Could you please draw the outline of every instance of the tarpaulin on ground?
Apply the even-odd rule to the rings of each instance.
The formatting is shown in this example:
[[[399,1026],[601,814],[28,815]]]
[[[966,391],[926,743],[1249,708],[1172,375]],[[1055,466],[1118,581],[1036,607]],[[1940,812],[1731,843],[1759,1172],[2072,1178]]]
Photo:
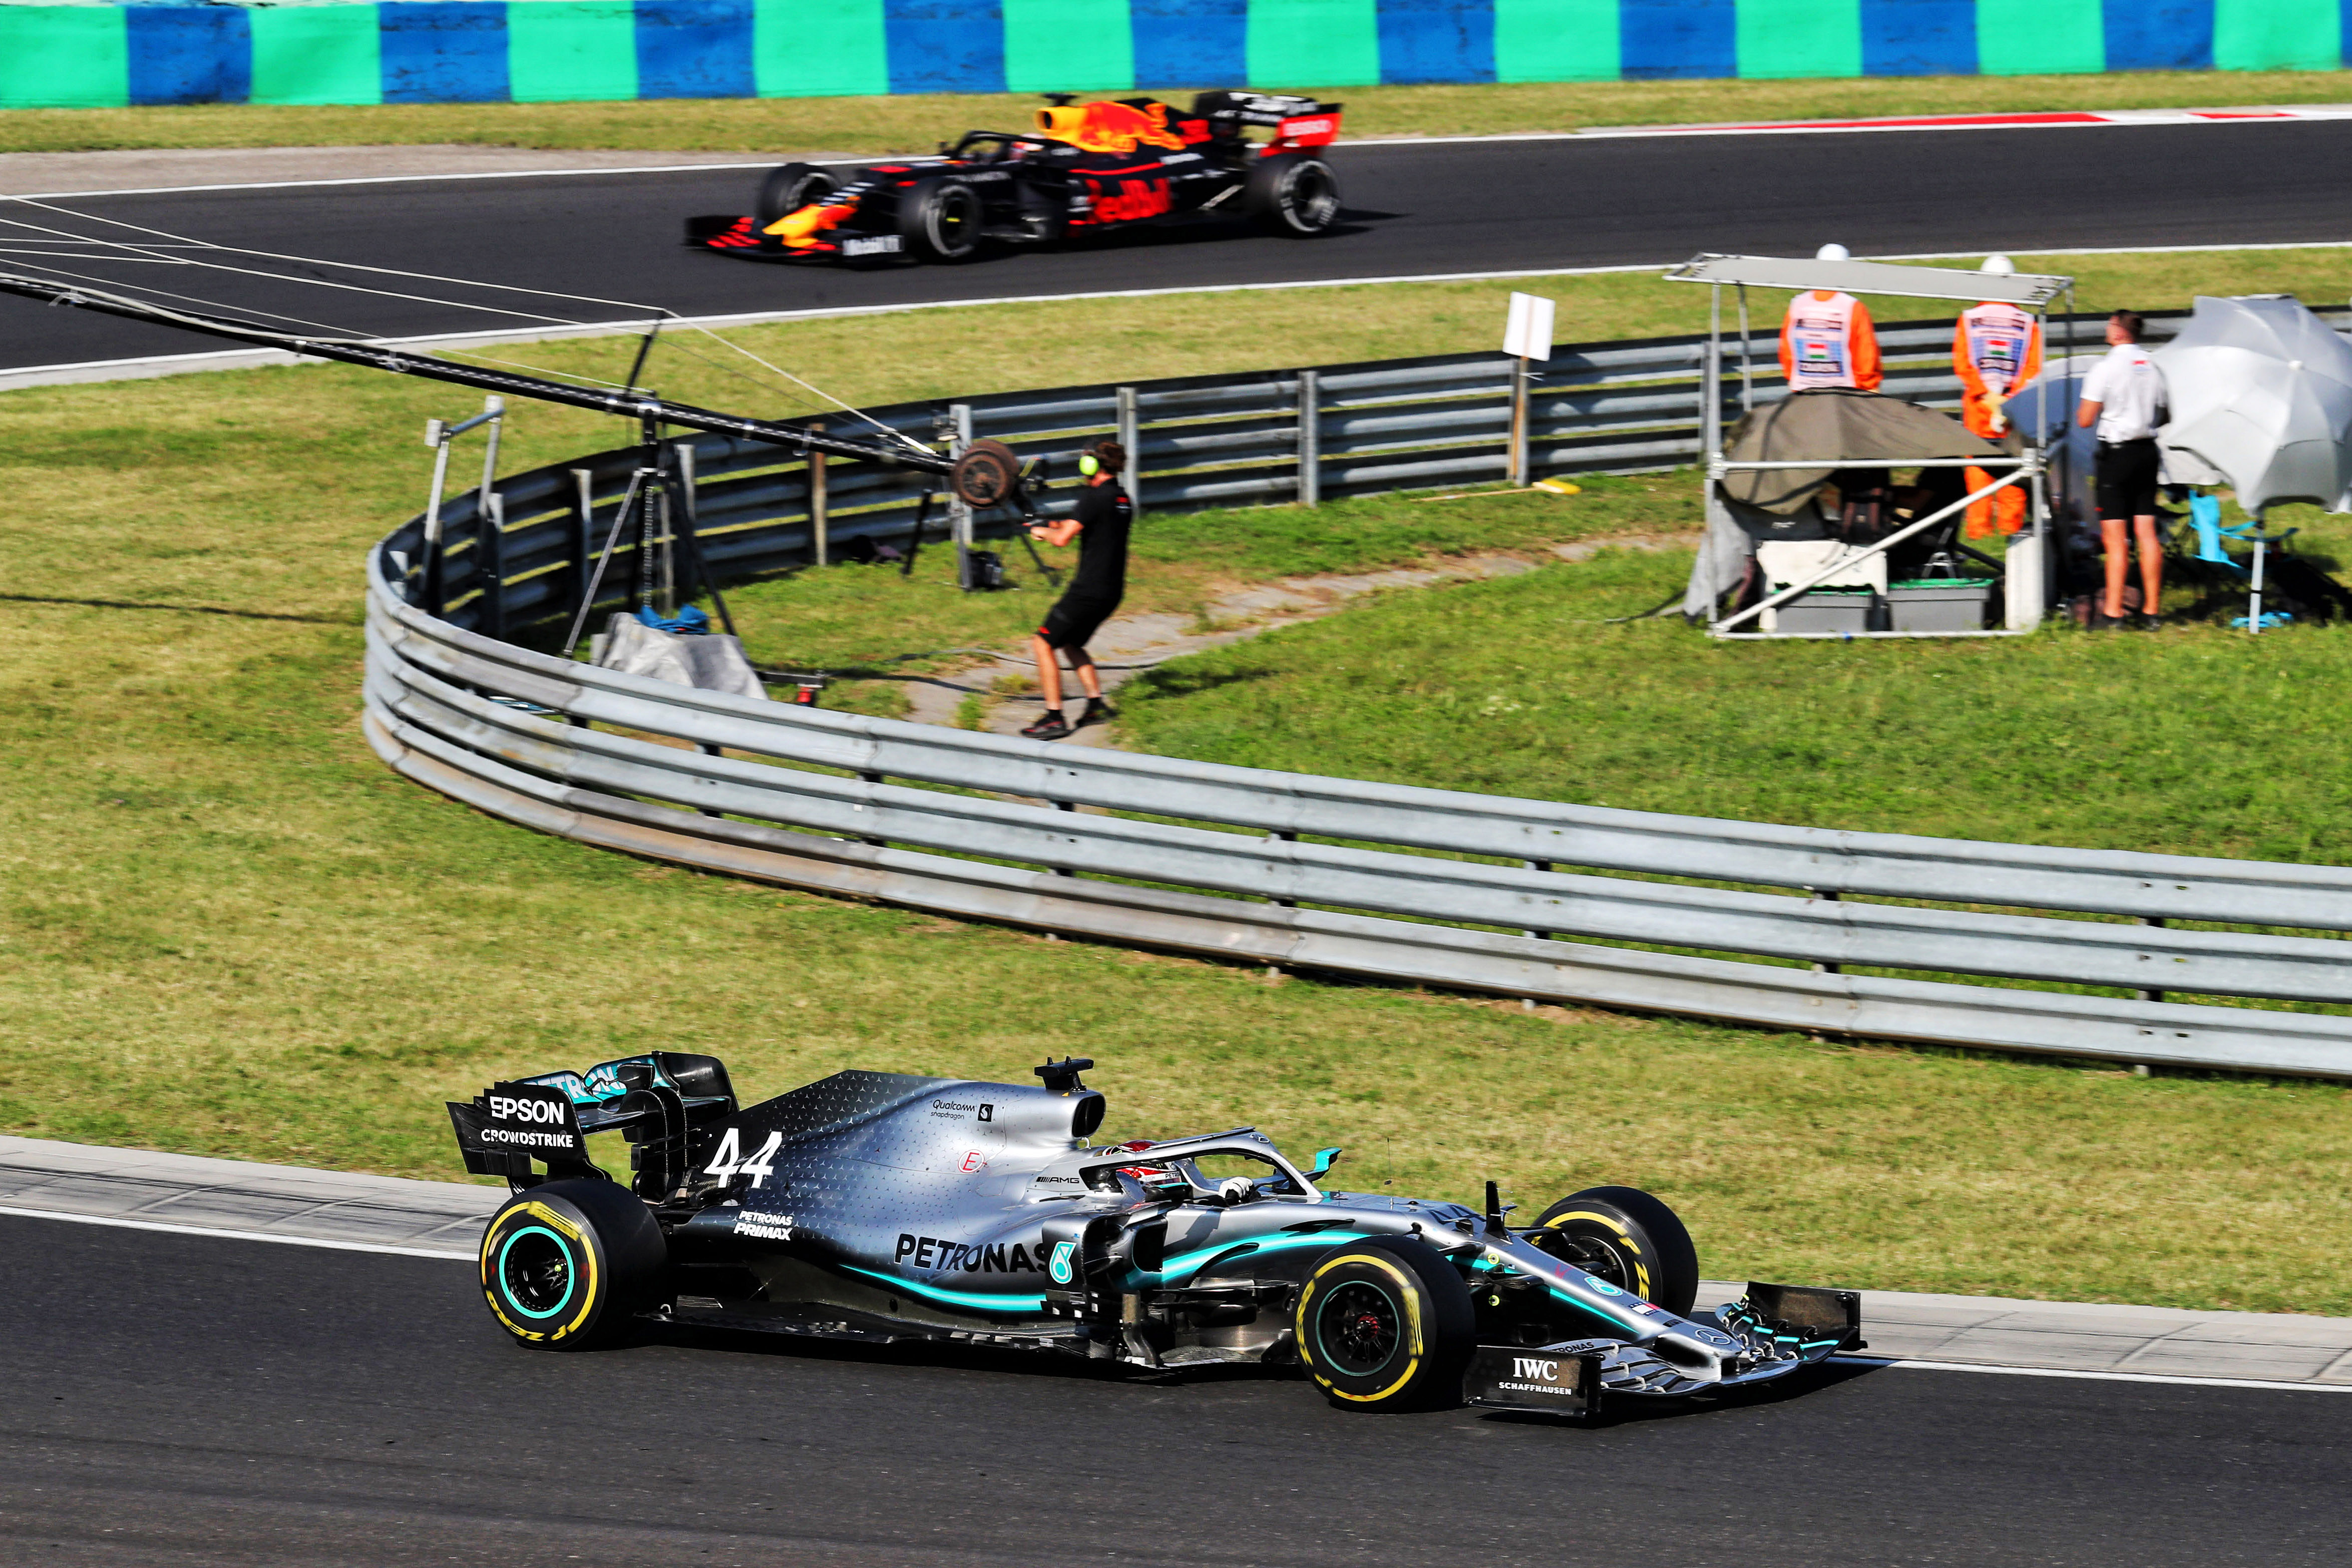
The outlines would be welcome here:
[[[1791,515],[1807,504],[1838,468],[1897,467],[1928,458],[2002,458],[2014,455],[1998,444],[1975,435],[1951,416],[1878,394],[1840,389],[1818,389],[1796,394],[1748,414],[1734,427],[1723,455],[1728,463],[1820,461],[1819,468],[1730,471],[1720,483],[1727,500],[1780,516]]]

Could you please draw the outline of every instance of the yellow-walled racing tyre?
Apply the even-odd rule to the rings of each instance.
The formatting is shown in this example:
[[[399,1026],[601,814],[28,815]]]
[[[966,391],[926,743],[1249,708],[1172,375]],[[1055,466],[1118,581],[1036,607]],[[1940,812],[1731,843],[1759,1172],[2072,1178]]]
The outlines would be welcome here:
[[[628,1187],[604,1179],[573,1179],[545,1183],[514,1196],[494,1215],[484,1233],[479,1257],[480,1284],[494,1317],[519,1342],[540,1349],[582,1349],[610,1342],[623,1331],[633,1314],[656,1300],[665,1274],[667,1248],[659,1226],[644,1203]]]
[[[1425,1243],[1408,1237],[1385,1237],[1338,1246],[1317,1261],[1300,1289],[1293,1327],[1298,1355],[1308,1375],[1336,1406],[1368,1411],[1411,1409],[1459,1401],[1464,1368],[1475,1347],[1475,1318],[1469,1289],[1454,1268]]]
[[[1615,1286],[1682,1317],[1692,1311],[1701,1277],[1695,1247],[1682,1221],[1665,1203],[1646,1192],[1630,1187],[1608,1186],[1582,1190],[1544,1210],[1528,1241]]]

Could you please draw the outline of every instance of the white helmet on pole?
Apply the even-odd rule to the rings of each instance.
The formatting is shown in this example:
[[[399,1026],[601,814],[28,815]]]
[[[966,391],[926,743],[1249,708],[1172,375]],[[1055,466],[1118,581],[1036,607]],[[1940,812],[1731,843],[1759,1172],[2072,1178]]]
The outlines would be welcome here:
[[[1832,242],[1822,246],[1817,250],[1815,258],[1825,260],[1846,260],[1851,258],[1851,254],[1847,247],[1841,244]]]
[[[2004,254],[1994,254],[1986,258],[1980,268],[1981,273],[2003,276],[2014,276],[2017,269],[2011,258]]]

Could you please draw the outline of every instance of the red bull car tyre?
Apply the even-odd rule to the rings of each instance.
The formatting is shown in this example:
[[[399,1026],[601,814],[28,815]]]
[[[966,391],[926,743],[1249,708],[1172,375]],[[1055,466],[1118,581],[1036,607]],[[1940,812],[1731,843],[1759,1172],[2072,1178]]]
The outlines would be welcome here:
[[[1323,161],[1299,153],[1278,153],[1261,160],[1250,172],[1244,199],[1247,209],[1275,232],[1302,237],[1323,234],[1337,221],[1340,206],[1336,175]]]
[[[910,253],[934,261],[955,262],[965,260],[977,253],[983,239],[984,214],[982,199],[970,184],[951,178],[935,177],[918,183],[901,196],[898,212],[899,233]]]
[[[800,209],[823,201],[840,188],[840,181],[824,168],[803,163],[789,163],[771,171],[764,178],[754,207],[754,221],[762,228]]]
[[[1336,1247],[1315,1265],[1301,1286],[1293,1323],[1297,1353],[1311,1380],[1335,1405],[1360,1410],[1411,1409],[1459,1399],[1463,1369],[1476,1344],[1476,1323],[1470,1290],[1456,1269],[1431,1247],[1412,1237],[1382,1237]]]
[[[1679,1314],[1689,1314],[1696,1298],[1700,1275],[1696,1248],[1687,1230],[1670,1206],[1648,1193],[1630,1187],[1608,1186],[1582,1190],[1551,1205],[1537,1218],[1537,1245],[1617,1288]]]
[[[609,1181],[577,1179],[544,1183],[515,1195],[493,1215],[483,1236],[479,1257],[480,1284],[495,1318],[519,1342],[535,1348],[571,1350],[607,1343],[657,1292],[664,1276],[667,1248],[660,1226],[642,1201],[627,1189]]]

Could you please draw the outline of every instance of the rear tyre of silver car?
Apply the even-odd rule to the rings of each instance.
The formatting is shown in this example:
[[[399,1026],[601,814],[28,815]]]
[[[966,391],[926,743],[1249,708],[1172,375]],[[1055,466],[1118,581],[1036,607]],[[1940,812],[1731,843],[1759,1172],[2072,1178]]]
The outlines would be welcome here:
[[[1243,196],[1244,208],[1275,233],[1301,237],[1324,234],[1337,220],[1341,207],[1335,173],[1322,161],[1297,152],[1261,157],[1250,167]]]
[[[916,184],[900,195],[899,231],[908,251],[930,260],[953,263],[968,259],[977,253],[982,244],[984,213],[980,196],[971,187],[956,180],[934,177]]]
[[[1627,1186],[1585,1188],[1544,1210],[1528,1238],[1540,1248],[1611,1284],[1680,1316],[1688,1314],[1695,1303],[1700,1277],[1696,1252],[1686,1228],[1670,1206],[1651,1194]]]
[[[840,182],[824,168],[803,163],[790,163],[775,168],[764,177],[753,212],[757,226],[762,230],[781,218],[824,199],[840,188]]]
[[[1386,1237],[1337,1246],[1315,1263],[1301,1289],[1292,1324],[1297,1353],[1309,1377],[1333,1404],[1342,1408],[1369,1411],[1415,1409],[1459,1401],[1464,1367],[1475,1348],[1475,1318],[1469,1289],[1456,1269],[1430,1246],[1411,1237]]]
[[[522,1345],[564,1351],[610,1343],[624,1332],[634,1314],[657,1300],[666,1272],[667,1243],[657,1222],[641,1199],[621,1184],[597,1178],[548,1182],[513,1196],[495,1213],[485,1230],[479,1252],[479,1279],[487,1301],[501,1326]]]

